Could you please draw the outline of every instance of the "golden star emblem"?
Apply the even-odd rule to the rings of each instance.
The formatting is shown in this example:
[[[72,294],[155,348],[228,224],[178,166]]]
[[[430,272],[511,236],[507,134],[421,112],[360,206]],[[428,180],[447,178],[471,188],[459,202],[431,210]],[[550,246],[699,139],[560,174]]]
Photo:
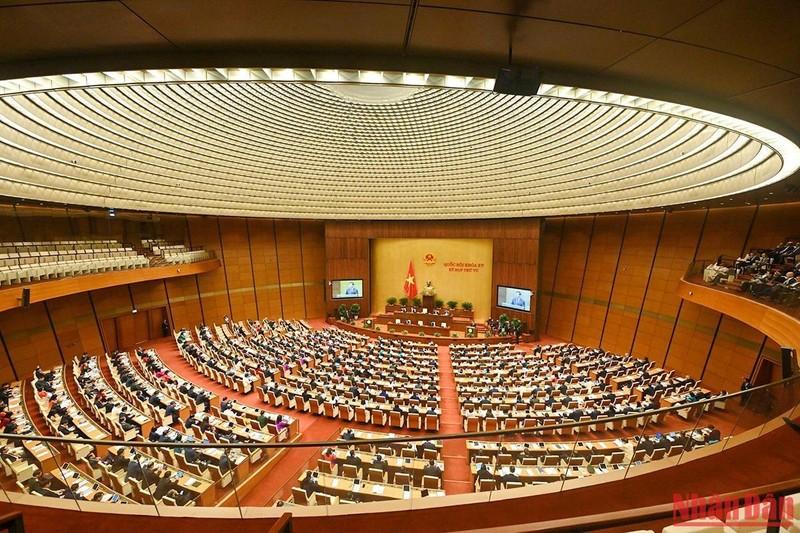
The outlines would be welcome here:
[[[406,278],[406,283],[410,284],[408,285],[412,285],[415,283],[414,280],[414,276],[408,276],[410,277]]]

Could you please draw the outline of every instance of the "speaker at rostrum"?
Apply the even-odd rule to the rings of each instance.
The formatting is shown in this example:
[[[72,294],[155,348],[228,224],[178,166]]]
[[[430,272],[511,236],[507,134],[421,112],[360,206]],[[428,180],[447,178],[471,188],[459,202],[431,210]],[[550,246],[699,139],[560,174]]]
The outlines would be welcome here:
[[[781,347],[782,365],[782,377],[785,379],[790,377],[794,374],[795,370],[795,353],[794,349],[786,347]]]
[[[508,66],[510,67],[501,67],[498,71],[494,87],[494,92],[504,94],[527,96],[532,96],[537,94],[541,83],[541,71],[537,68],[525,68]]]

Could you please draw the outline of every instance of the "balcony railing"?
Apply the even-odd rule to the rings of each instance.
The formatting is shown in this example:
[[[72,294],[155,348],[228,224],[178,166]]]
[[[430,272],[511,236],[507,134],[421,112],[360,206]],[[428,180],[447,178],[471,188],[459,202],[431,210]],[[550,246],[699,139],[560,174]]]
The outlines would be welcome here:
[[[779,299],[774,298],[767,292],[757,297],[751,290],[743,290],[742,284],[750,279],[750,275],[740,277],[735,275],[735,257],[720,256],[716,259],[697,259],[689,264],[684,279],[689,282],[701,284],[731,293],[741,297],[767,305],[800,320],[800,290],[782,292]],[[730,274],[726,276],[720,276],[713,280],[704,280],[704,273],[707,267],[716,262],[729,268]]]
[[[308,442],[252,443],[101,441],[57,437],[2,434],[6,446],[0,454],[7,475],[20,481],[1,485],[0,501],[90,512],[114,512],[154,516],[277,517],[297,504],[291,500],[307,471],[317,469],[323,450],[358,445],[366,461],[371,457],[369,450],[381,450],[387,459],[385,484],[370,481],[370,472],[358,473],[362,481],[355,487],[352,479],[322,472],[317,479],[319,491],[334,501],[358,503],[357,512],[414,509],[420,507],[459,505],[558,492],[610,481],[617,481],[694,461],[750,440],[783,425],[782,417],[800,417],[800,375],[777,382],[692,403],[678,404],[643,413],[542,427],[452,434],[436,434],[350,441],[332,440]],[[422,488],[418,458],[404,457],[398,449],[436,439],[466,448],[472,482],[480,464],[486,464],[494,479],[510,471],[498,455],[514,456],[516,473],[525,485],[519,488],[498,488],[452,498],[434,487]],[[272,495],[258,494],[259,481],[266,476],[271,461],[279,461],[284,452],[299,448],[317,449]],[[100,461],[123,450],[134,464],[119,470],[91,459],[85,453],[72,450],[95,450]],[[34,458],[39,472],[34,475],[8,456],[21,446]],[[652,457],[638,452],[638,441],[646,437],[654,442]],[[194,472],[185,465],[190,456],[202,457],[206,467]],[[329,506],[320,505],[302,510],[304,515],[326,515]],[[616,438],[596,438],[591,431],[612,428]],[[409,483],[393,484],[398,472],[409,474]],[[150,483],[126,480],[128,472],[147,478]],[[32,479],[40,479],[47,473],[48,487],[33,486]],[[667,440],[667,435],[683,435],[683,445]],[[222,455],[226,457],[230,470],[216,468]],[[535,465],[520,464],[520,455],[535,459]],[[170,479],[160,488],[158,479],[167,471]],[[708,439],[712,425],[719,433],[719,438]],[[157,470],[159,475],[142,474]],[[442,477],[449,480],[447,469]],[[30,494],[38,491],[48,496]]]

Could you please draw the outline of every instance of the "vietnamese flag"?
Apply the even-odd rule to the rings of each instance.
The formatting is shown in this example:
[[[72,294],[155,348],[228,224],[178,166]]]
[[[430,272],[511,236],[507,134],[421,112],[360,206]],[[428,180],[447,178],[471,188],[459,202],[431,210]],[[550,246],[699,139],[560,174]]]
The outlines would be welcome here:
[[[413,265],[413,261],[410,260],[407,273],[403,288],[405,293],[408,298],[414,298],[417,294],[417,286],[415,278],[415,274]]]

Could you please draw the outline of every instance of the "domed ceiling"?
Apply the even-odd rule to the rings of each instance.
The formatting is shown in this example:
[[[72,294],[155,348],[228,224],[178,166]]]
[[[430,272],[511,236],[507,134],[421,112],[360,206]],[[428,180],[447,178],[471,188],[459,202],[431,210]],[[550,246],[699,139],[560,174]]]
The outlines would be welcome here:
[[[298,218],[409,219],[517,217],[599,212],[665,206],[733,195],[784,179],[800,166],[800,150],[791,141],[760,126],[700,109],[631,96],[543,84],[537,97],[508,96],[492,92],[493,79],[356,71],[309,71],[285,69],[191,69],[163,71],[139,71],[46,77],[0,82],[0,195],[44,201],[149,211]]]

